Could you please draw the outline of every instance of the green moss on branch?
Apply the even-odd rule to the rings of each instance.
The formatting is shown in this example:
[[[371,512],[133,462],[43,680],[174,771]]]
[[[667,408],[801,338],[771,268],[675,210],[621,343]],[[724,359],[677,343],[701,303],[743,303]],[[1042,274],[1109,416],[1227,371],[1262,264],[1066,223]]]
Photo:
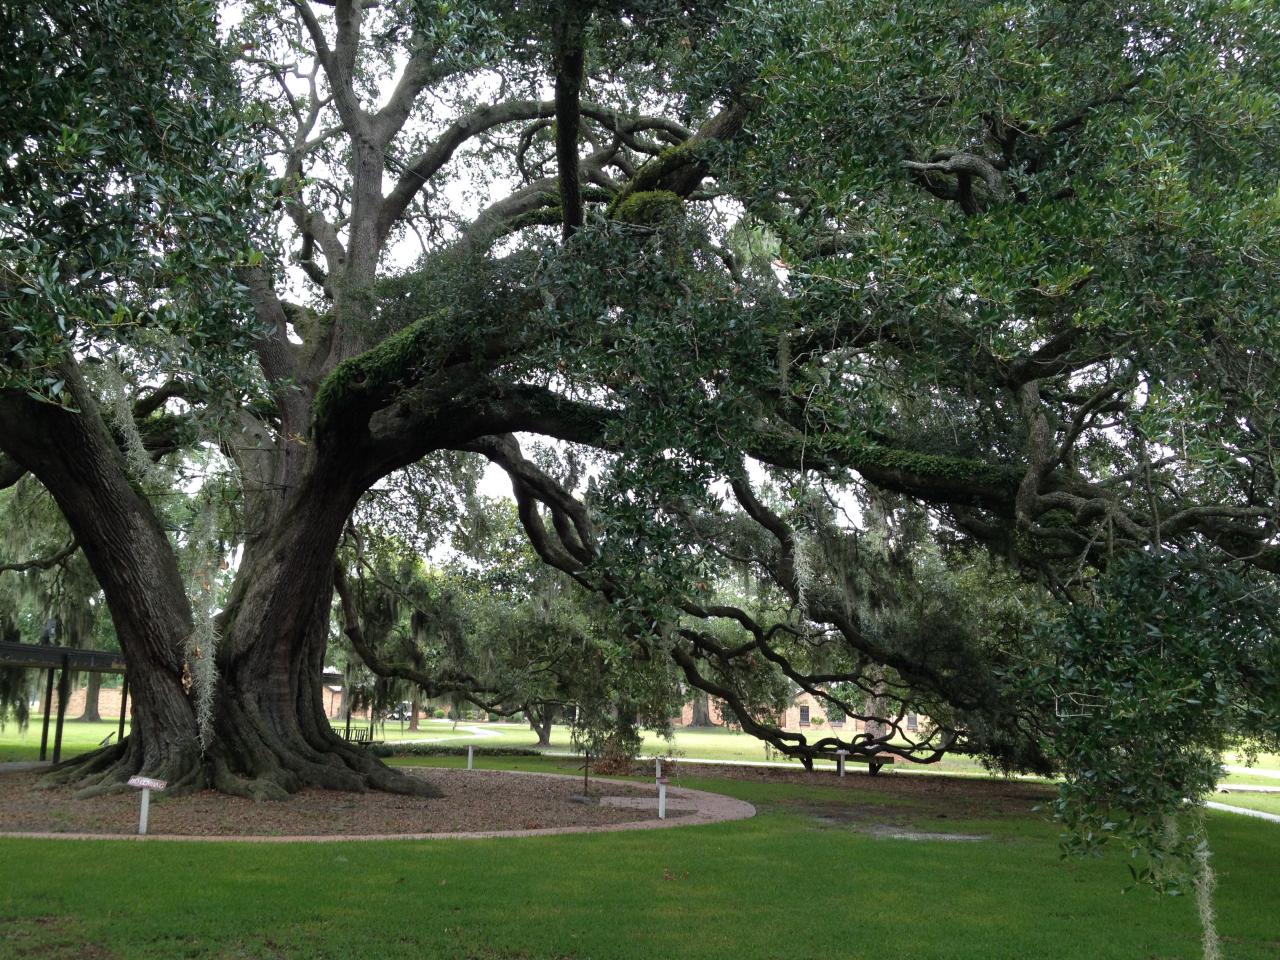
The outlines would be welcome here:
[[[687,166],[700,162],[698,141],[690,140],[662,151],[638,170],[617,195],[606,211],[606,216],[611,219],[626,219],[620,215],[621,208],[634,196],[648,192],[674,193],[659,188],[675,172]]]
[[[616,206],[612,218],[625,223],[641,226],[655,226],[663,222],[680,217],[683,209],[683,201],[677,194],[666,190],[653,190],[632,193]]]
[[[386,403],[398,387],[408,378],[414,376],[427,361],[438,354],[438,320],[442,313],[434,313],[393,334],[366,352],[342,362],[326,378],[317,392],[313,407],[314,421],[318,433],[352,416],[369,413]]]
[[[507,232],[514,232],[532,226],[557,226],[562,223],[563,213],[561,206],[557,205],[528,211],[512,219],[506,226]]]
[[[853,468],[861,471],[879,471],[929,482],[1007,491],[1011,495],[1015,492],[1024,471],[1016,466],[989,463],[968,458],[918,452],[889,448],[875,443],[851,441],[845,444],[845,456]]]

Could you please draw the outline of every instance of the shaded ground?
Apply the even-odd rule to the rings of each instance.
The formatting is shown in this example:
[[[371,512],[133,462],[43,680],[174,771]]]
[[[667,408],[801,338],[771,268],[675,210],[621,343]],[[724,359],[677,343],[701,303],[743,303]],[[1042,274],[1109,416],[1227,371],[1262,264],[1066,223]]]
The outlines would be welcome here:
[[[1015,780],[982,780],[960,777],[924,777],[854,774],[841,778],[823,771],[812,773],[770,769],[738,768],[726,775],[726,768],[680,764],[677,773],[688,778],[713,774],[730,779],[810,787],[760,804],[762,808],[804,816],[820,830],[854,831],[867,836],[885,839],[949,841],[982,841],[992,839],[989,833],[960,832],[956,824],[1024,819],[1053,798],[1055,791],[1048,785]]]
[[[853,822],[866,819],[903,823],[932,819],[973,820],[1025,816],[1038,806],[1050,802],[1056,794],[1054,786],[1023,780],[897,775],[888,771],[874,777],[861,773],[851,773],[842,779],[824,770],[813,773],[774,768],[717,766],[684,762],[664,765],[664,772],[677,784],[683,778],[711,778],[830,788],[840,792],[819,798],[807,793],[797,793],[785,804],[794,812],[807,812],[819,818],[828,817]]]
[[[152,796],[149,833],[156,835],[227,836],[358,835],[542,829],[572,826],[604,826],[654,819],[653,809],[575,802],[570,798],[581,793],[582,781],[494,772],[421,768],[408,771],[435,784],[443,793],[442,798],[426,799],[379,793],[358,794],[314,789],[305,790],[282,802],[255,802],[207,791],[182,797]],[[0,775],[0,830],[70,833],[136,834],[140,807],[137,792],[78,800],[71,788],[38,789],[39,772],[17,772]],[[626,784],[593,784],[593,791],[613,796],[653,798],[653,788]],[[680,816],[684,811],[672,809],[670,817]]]

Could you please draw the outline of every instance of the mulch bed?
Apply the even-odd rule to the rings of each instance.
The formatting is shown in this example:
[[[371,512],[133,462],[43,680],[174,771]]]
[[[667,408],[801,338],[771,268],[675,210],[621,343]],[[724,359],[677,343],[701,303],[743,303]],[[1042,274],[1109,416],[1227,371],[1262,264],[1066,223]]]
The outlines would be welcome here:
[[[347,836],[543,829],[574,826],[607,826],[656,818],[654,810],[617,808],[569,799],[583,790],[581,780],[483,771],[423,768],[404,771],[433,783],[444,795],[439,798],[414,798],[375,792],[360,794],[307,788],[284,802],[254,802],[209,791],[176,797],[152,794],[149,834],[157,835],[222,836]],[[0,775],[0,831],[136,834],[140,805],[137,791],[77,800],[71,787],[38,788],[39,772],[13,772]],[[654,796],[654,788],[612,783],[593,783],[591,792],[611,796]]]

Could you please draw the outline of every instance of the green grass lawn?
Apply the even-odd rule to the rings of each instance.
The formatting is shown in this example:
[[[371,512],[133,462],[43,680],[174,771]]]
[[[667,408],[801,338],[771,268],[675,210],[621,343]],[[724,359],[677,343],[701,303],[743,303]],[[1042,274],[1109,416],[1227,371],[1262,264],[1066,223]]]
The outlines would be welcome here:
[[[32,716],[26,729],[22,731],[14,721],[8,721],[0,732],[0,762],[38,760],[42,729],[43,716]],[[89,723],[73,720],[65,720],[62,744],[62,758],[68,758],[97,748],[108,733],[115,734],[118,729],[118,720]],[[57,721],[50,723],[48,753],[52,756]],[[125,733],[129,733],[130,725],[126,720]]]
[[[1241,807],[1273,814],[1280,815],[1280,794],[1270,793],[1265,794],[1251,793],[1235,793],[1223,794],[1219,793],[1212,797],[1214,801],[1232,806]]]
[[[673,756],[677,758],[758,762],[770,760],[782,762],[784,758],[766,751],[764,743],[746,734],[720,729],[678,729],[671,741],[645,730],[642,750],[643,755]],[[459,722],[456,726],[452,721],[422,720],[418,731],[411,731],[394,720],[379,728],[378,735],[389,742],[412,739],[438,739],[453,745],[475,744],[485,746],[534,747],[537,737],[526,725]],[[980,764],[966,757],[956,756],[932,765],[898,764],[898,768],[918,771],[972,774],[986,774]],[[572,752],[573,748],[568,726],[555,725],[551,737],[550,752]],[[342,730],[343,724],[335,721],[335,729]],[[799,769],[799,761],[791,761]]]
[[[460,960],[643,960],[667,958],[756,960],[839,956],[853,960],[997,960],[1001,958],[1198,958],[1198,933],[1192,901],[1139,890],[1122,893],[1128,874],[1119,858],[1060,862],[1055,827],[1033,813],[943,820],[921,803],[818,783],[814,787],[707,779],[686,784],[729,793],[756,803],[761,813],[749,821],[666,831],[504,840],[299,844],[182,844],[0,840],[0,862],[39,864],[39,869],[12,871],[0,891],[0,956],[17,960],[91,958],[456,958]],[[1219,924],[1232,960],[1274,958],[1280,946],[1280,887],[1269,881],[1280,853],[1280,828],[1239,816],[1209,815],[1218,882]],[[993,839],[968,843],[877,838],[829,820],[856,800],[862,812],[937,831],[981,832]],[[486,758],[486,766],[572,770],[572,761]],[[458,758],[429,761],[456,766]]]
[[[533,747],[537,738],[526,724],[477,722],[422,719],[418,731],[408,730],[408,724],[393,720],[379,728],[378,736],[392,742],[399,740],[434,740],[453,745]],[[689,759],[764,761],[770,758],[763,743],[751,736],[722,729],[677,729],[672,742],[646,730],[642,750],[647,755],[661,755]],[[10,721],[0,732],[0,761],[38,759],[41,717],[34,716],[25,732]],[[90,723],[67,721],[64,728],[63,756],[68,758],[97,747],[107,733],[116,731],[116,722]],[[964,756],[954,756],[932,765],[895,764],[895,772],[987,775],[985,770],[978,762]],[[1280,778],[1256,774],[1231,774],[1222,781],[1229,784],[1280,785]],[[553,726],[551,752],[573,751],[568,726]],[[1280,771],[1280,755],[1262,754],[1255,764],[1259,771]],[[1225,762],[1242,764],[1243,758],[1230,755]],[[342,721],[335,721],[335,729],[343,730]],[[53,734],[51,727],[50,746],[51,753]]]
[[[1280,786],[1280,778],[1275,775],[1280,769],[1280,755],[1274,754],[1260,754],[1256,759],[1252,767],[1257,773],[1247,773],[1229,772],[1222,782],[1227,784],[1248,785]],[[1242,766],[1246,765],[1246,758],[1238,755],[1228,755],[1223,761],[1233,765]],[[1268,772],[1273,775],[1267,777]]]
[[[1280,787],[1280,778],[1273,774],[1269,776],[1263,773],[1251,774],[1242,774],[1230,773],[1219,782],[1230,785],[1255,785]]]
[[[759,762],[769,760],[782,761],[776,753],[770,756],[762,742],[748,735],[719,728],[707,729],[677,728],[673,740],[668,741],[650,731],[645,730],[642,751],[645,755],[674,756],[678,758]],[[378,733],[387,740],[448,738],[444,741],[453,745],[475,744],[489,746],[534,747],[536,735],[526,725],[482,722],[422,720],[418,731],[402,730],[399,722],[388,722]],[[988,772],[979,762],[965,756],[951,756],[938,763],[926,765],[902,762],[895,765],[894,770],[915,773],[938,773],[987,776]],[[569,752],[573,750],[568,726],[555,725],[552,732],[550,752]],[[1223,783],[1280,785],[1280,779],[1259,774],[1233,774],[1224,778]],[[1263,754],[1259,756],[1255,766],[1260,771],[1280,771],[1280,755]],[[1242,758],[1231,755],[1224,762],[1243,763]],[[799,761],[792,761],[799,770]]]
[[[1280,770],[1280,754],[1259,753],[1257,756],[1253,765],[1259,769]],[[1225,761],[1229,763],[1243,765],[1247,764],[1247,759],[1244,755],[1236,754],[1229,754]]]

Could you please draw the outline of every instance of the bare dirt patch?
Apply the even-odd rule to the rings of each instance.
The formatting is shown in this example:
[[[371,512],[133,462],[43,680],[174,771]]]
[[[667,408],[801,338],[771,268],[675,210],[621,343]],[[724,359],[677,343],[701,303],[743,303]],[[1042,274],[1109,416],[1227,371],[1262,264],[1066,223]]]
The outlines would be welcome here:
[[[78,924],[68,917],[35,917],[0,921],[0,956],[11,957],[15,960],[115,960],[116,955],[100,945],[88,941],[78,932]]]
[[[705,765],[681,762],[665,766],[677,783],[682,778],[707,777],[784,784],[816,788],[763,801],[760,805],[810,817],[819,829],[846,830],[892,839],[980,841],[992,839],[986,834],[957,833],[949,829],[951,822],[1022,818],[1038,806],[1048,803],[1056,793],[1052,786],[1023,780],[918,775],[887,772],[875,777],[856,772],[842,778],[827,770],[807,771],[768,767]]]
[[[428,799],[377,793],[358,794],[314,789],[303,790],[286,801],[258,803],[209,791],[179,797],[151,796],[150,835],[217,836],[351,836],[546,829],[568,827],[604,827],[656,818],[653,808],[574,802],[571,798],[582,791],[581,780],[483,771],[420,768],[406,771],[438,786],[444,796]],[[136,792],[77,800],[72,788],[39,789],[39,773],[21,772],[0,775],[0,831],[20,832],[90,833],[108,835],[135,835],[137,830],[139,798]],[[616,797],[653,797],[653,788],[611,782],[593,785],[593,792]],[[680,817],[685,811],[672,809],[668,817]]]
[[[811,797],[795,800],[793,804],[814,808],[815,815],[827,814],[852,820],[885,819],[887,804],[915,822],[924,818],[965,820],[1024,816],[1034,807],[1051,800],[1057,792],[1051,785],[1016,779],[992,779],[886,772],[874,777],[863,773],[851,773],[843,778],[828,770],[808,771],[762,767],[706,765],[682,761],[675,764],[664,763],[664,772],[676,782],[684,778],[715,778],[791,784],[832,789],[830,802],[817,802]]]

